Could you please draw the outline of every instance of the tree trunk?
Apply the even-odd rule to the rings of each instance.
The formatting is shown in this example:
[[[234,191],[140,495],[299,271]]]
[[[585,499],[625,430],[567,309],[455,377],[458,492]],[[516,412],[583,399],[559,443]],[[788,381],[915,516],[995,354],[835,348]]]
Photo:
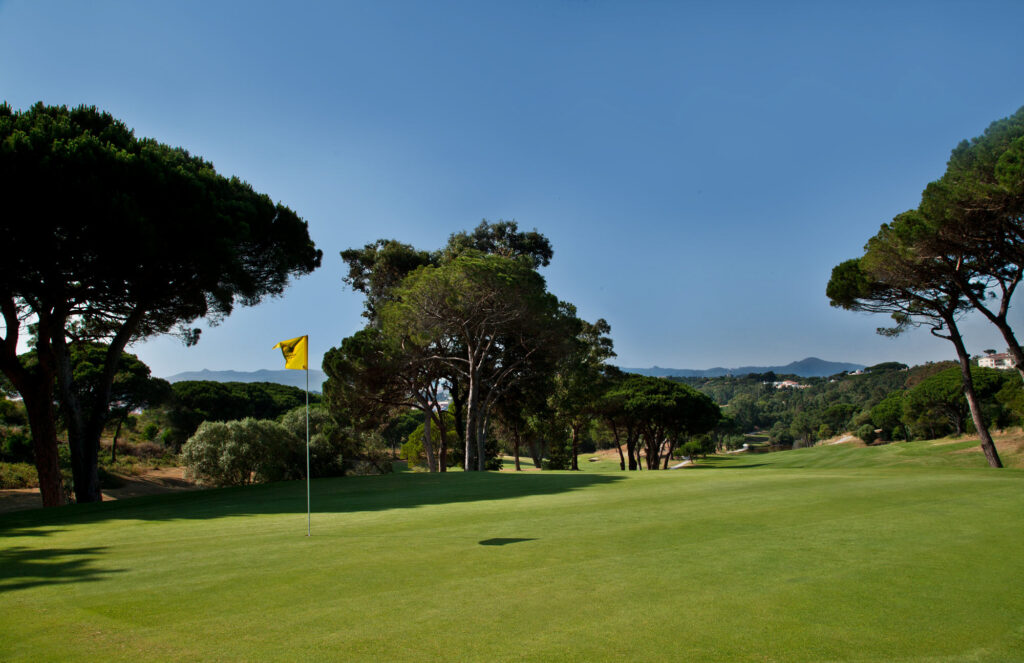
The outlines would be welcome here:
[[[573,471],[579,471],[578,460],[578,441],[580,425],[575,423],[571,424],[571,434],[572,454],[571,465],[570,469]]]
[[[52,392],[52,375],[48,381],[49,389],[41,388],[42,394],[36,394],[27,390],[21,391],[29,422],[32,439],[41,499],[44,507],[59,506],[65,504],[65,493],[59,465],[59,460]]]
[[[17,307],[12,299],[0,299],[5,329],[5,334],[0,345],[0,368],[21,395],[26,409],[33,445],[33,449],[43,507],[61,506],[66,502],[62,477],[60,472],[54,406],[55,369],[46,335],[37,338],[36,366],[30,370],[23,365],[17,354],[17,348],[20,326]],[[49,316],[45,312],[39,316],[39,326],[43,327]]]
[[[528,447],[534,467],[539,469],[542,468],[543,458],[544,453],[543,450],[542,438],[539,436],[533,435],[528,443]]]
[[[424,414],[424,421],[423,444],[427,460],[428,472],[437,472],[436,460],[433,448],[431,432],[431,425],[432,415],[429,402],[423,410]]]
[[[612,430],[614,438],[616,445],[616,449],[618,453],[620,460],[620,471],[625,471],[626,467],[626,463],[624,458],[618,430],[616,426],[612,426]]]
[[[57,381],[61,407],[67,429],[71,458],[75,498],[78,503],[96,502],[103,501],[98,474],[99,431],[93,431],[92,421],[86,421],[86,410],[82,404],[80,395],[75,388],[69,350],[62,338],[57,340],[55,350],[57,370]],[[98,396],[93,393],[93,399],[98,401]]]
[[[520,462],[520,432],[518,426],[514,426],[513,433],[514,457],[514,467],[516,472],[521,471]]]
[[[477,470],[482,472],[486,470],[487,455],[486,450],[486,442],[487,416],[485,411],[480,411],[477,416],[478,422],[478,428],[476,437],[477,441]]]
[[[627,443],[628,469],[631,471],[636,471],[638,467],[638,456],[636,452],[636,440],[632,431],[627,431]]]
[[[124,416],[119,418],[116,426],[112,440],[111,449],[111,463],[116,463],[116,446],[119,433],[127,415]]]
[[[986,425],[975,390],[972,376],[970,370],[970,360],[954,319],[950,316],[946,321],[950,334],[950,339],[954,344],[958,355],[962,377],[964,394],[969,406],[974,424],[980,439],[980,445],[990,466],[997,469],[1003,467],[996,448]]]
[[[477,413],[475,412],[476,402],[476,387],[473,374],[471,373],[469,379],[466,402],[466,416],[464,442],[465,446],[464,451],[464,471],[476,471],[476,463],[474,463],[473,453],[476,448],[476,420]]]
[[[438,457],[439,466],[438,468],[439,472],[447,472],[448,449],[447,436],[447,428],[444,419],[445,412],[441,409],[439,412],[438,426],[440,441]]]

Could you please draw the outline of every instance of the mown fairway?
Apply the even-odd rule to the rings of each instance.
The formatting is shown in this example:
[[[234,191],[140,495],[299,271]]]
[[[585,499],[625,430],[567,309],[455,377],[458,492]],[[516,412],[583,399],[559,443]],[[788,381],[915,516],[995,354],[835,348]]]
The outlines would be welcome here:
[[[154,660],[595,661],[600,660],[833,661],[1024,661],[1024,471],[907,466],[858,468],[848,459],[838,468],[760,467],[764,455],[729,459],[721,468],[639,473],[407,474],[314,482],[313,538],[305,537],[305,486],[297,483],[192,493],[0,516],[0,660]]]

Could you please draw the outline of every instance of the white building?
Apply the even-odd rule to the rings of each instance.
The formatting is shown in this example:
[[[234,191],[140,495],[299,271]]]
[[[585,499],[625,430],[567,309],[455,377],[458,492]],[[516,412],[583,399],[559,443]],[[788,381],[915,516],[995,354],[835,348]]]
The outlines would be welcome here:
[[[999,353],[985,356],[978,360],[979,367],[993,368],[1003,370],[1011,370],[1015,368],[1014,362],[1008,353]]]

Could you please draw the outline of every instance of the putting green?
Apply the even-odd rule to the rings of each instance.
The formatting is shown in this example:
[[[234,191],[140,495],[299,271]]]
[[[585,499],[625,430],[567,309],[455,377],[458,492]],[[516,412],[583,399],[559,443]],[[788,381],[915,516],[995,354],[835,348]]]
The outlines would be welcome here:
[[[0,516],[0,660],[172,660],[579,661],[624,660],[761,661],[1024,661],[1024,471],[914,467],[882,468],[743,468],[731,467],[663,472],[569,472],[412,474],[313,481],[313,537],[307,538],[303,482],[176,494]]]

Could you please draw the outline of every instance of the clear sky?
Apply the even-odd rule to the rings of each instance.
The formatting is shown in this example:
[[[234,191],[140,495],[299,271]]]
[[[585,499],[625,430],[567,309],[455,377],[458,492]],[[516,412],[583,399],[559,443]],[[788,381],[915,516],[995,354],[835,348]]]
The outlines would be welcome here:
[[[696,368],[783,364],[809,356],[868,364],[896,360],[912,363],[953,358],[952,346],[920,329],[894,341],[873,333],[887,319],[831,309],[823,292],[833,265],[856,255],[881,223],[918,204],[922,187],[942,174],[951,148],[1024,105],[1024,2],[682,2],[581,0],[501,2],[228,2],[64,2],[0,0],[0,96],[17,109],[35,103],[99,106],[146,136],[191,150],[300,213],[325,256],[323,268],[291,285],[283,297],[235,313],[189,349],[166,337],[132,347],[161,376],[200,368],[246,370],[283,367],[275,342],[308,333],[314,367],[324,352],[361,327],[361,298],[344,287],[340,250],[392,237],[424,249],[440,248],[450,234],[487,220],[512,219],[551,238],[556,256],[544,273],[552,293],[576,304],[582,318],[609,320],[620,366]],[[1005,348],[994,328],[973,318],[965,327],[970,352]],[[1012,315],[1018,328],[1024,318],[1018,305]]]

